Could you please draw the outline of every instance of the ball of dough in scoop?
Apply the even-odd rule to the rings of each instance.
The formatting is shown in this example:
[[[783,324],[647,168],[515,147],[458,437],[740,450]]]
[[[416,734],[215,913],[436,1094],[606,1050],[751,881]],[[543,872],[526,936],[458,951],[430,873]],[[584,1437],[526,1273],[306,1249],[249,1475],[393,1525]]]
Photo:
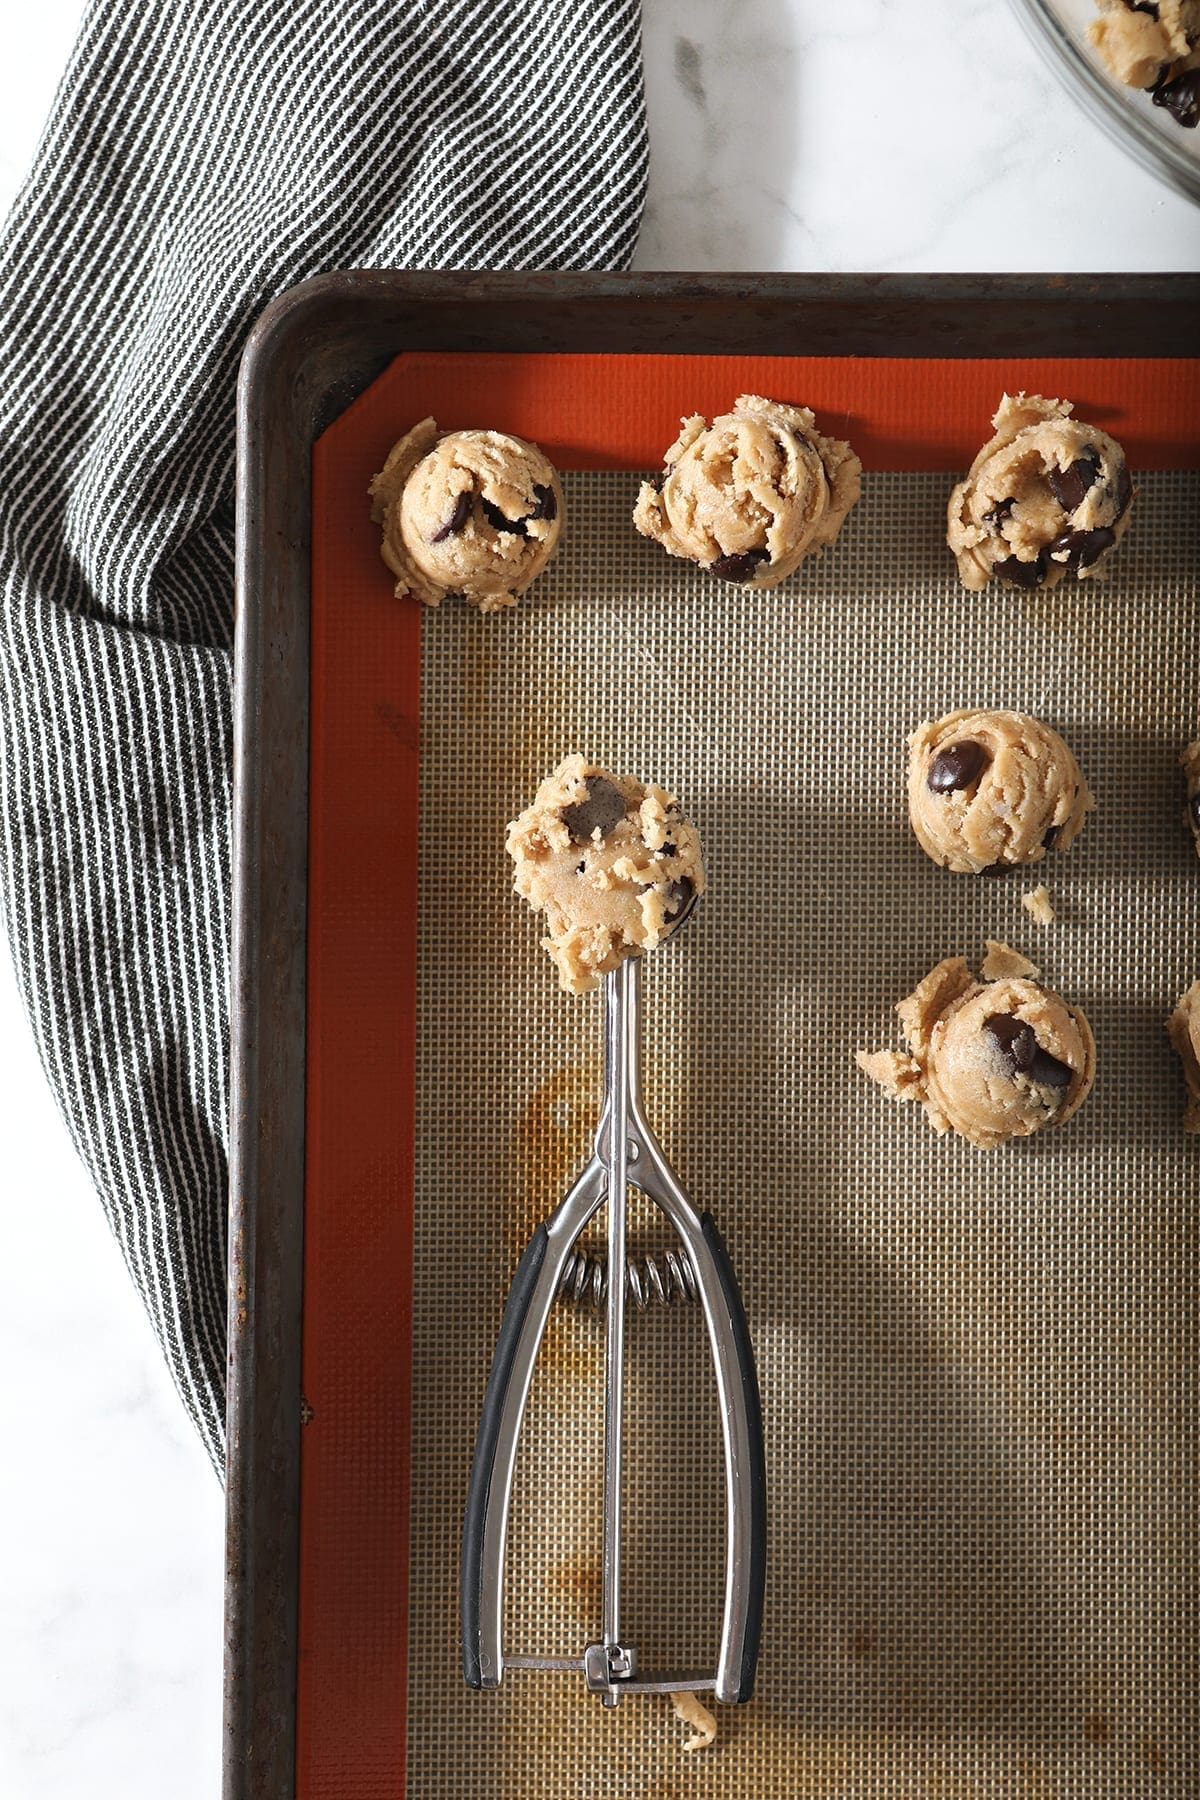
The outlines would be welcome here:
[[[450,593],[460,593],[483,612],[511,606],[545,567],[557,546],[565,512],[557,472],[537,446],[497,431],[467,430],[439,434],[434,420],[428,417],[398,441],[370,485],[373,519],[383,527],[381,555],[396,578],[396,596],[412,594],[433,607]]]
[[[1069,573],[1084,579],[1098,572],[1128,528],[1133,489],[1122,447],[1102,430],[1073,419],[1069,402],[1021,394],[1003,397],[993,421],[997,433],[978,454],[966,479],[954,488],[949,504],[947,541],[956,558],[961,581],[968,590],[982,590],[993,576],[1012,586],[1029,589],[1053,586]]]
[[[1030,979],[976,980],[962,957],[944,959],[897,1008],[910,1053],[857,1052],[859,1066],[896,1098],[919,1100],[936,1132],[955,1131],[980,1148],[992,1148],[1014,1136],[1026,1136],[1046,1126],[1063,1124],[1080,1108],[1095,1078],[1095,1042],[1085,1015],[1049,989]]]
[[[672,795],[656,785],[613,774],[576,754],[567,757],[541,784],[531,805],[508,827],[506,847],[515,864],[514,886],[533,908],[545,915],[549,934],[542,942],[558,969],[561,987],[572,993],[587,991],[627,956],[656,947],[689,916],[706,887],[700,840]]]
[[[963,709],[919,726],[909,739],[908,795],[911,825],[920,845],[937,864],[958,872],[1000,874],[1011,868],[1041,861],[1050,847],[1065,851],[1078,835],[1094,802],[1074,756],[1056,732],[1035,718],[1014,712]]]
[[[685,419],[678,439],[665,454],[662,484],[643,482],[632,519],[638,532],[661,543],[670,555],[695,562],[719,578],[757,588],[771,588],[795,570],[805,556],[833,542],[860,492],[861,465],[848,443],[817,434],[813,412],[755,396],[741,396],[732,411],[707,424],[701,414]]]

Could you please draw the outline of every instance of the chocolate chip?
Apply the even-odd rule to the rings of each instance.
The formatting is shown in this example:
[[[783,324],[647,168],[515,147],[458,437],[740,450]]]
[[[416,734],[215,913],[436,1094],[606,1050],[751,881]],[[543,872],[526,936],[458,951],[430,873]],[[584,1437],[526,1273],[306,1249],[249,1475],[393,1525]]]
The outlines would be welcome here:
[[[1028,1070],[1033,1061],[1038,1049],[1036,1036],[1029,1024],[1008,1014],[995,1014],[985,1018],[984,1027],[994,1039],[1015,1069],[1023,1071]]]
[[[1126,464],[1122,459],[1117,470],[1115,488],[1115,497],[1118,522],[1129,508],[1133,495],[1133,486],[1131,476]]]
[[[675,926],[682,923],[690,914],[695,907],[697,896],[695,885],[691,878],[685,875],[671,885],[667,894],[666,918]]]
[[[769,559],[769,552],[764,548],[754,548],[743,553],[724,555],[708,565],[708,573],[727,581],[743,583],[753,579],[757,565]]]
[[[678,853],[677,847],[672,841],[665,841],[661,848],[660,854],[665,857],[675,858]]]
[[[578,875],[584,875],[586,868],[586,863],[581,861],[576,867],[575,873]]]
[[[1048,481],[1056,499],[1065,512],[1072,513],[1079,507],[1099,477],[1101,470],[1100,458],[1094,448],[1088,447],[1066,470],[1053,465],[1048,472]]]
[[[591,842],[594,834],[598,829],[601,839],[607,838],[627,812],[625,797],[613,783],[602,777],[593,777],[586,782],[586,799],[562,809],[561,817],[575,843]]]
[[[1045,832],[1042,839],[1042,843],[1045,848],[1054,848],[1057,844],[1061,827],[1057,824],[1052,824]]]
[[[1011,873],[1016,865],[1008,862],[998,861],[981,869],[979,873],[983,876],[994,878],[1002,877]]]
[[[1065,1089],[1070,1085],[1074,1072],[1070,1065],[1056,1058],[1039,1046],[1028,1071],[1030,1077],[1034,1082],[1057,1089]]]
[[[1007,1014],[995,1014],[984,1020],[984,1027],[994,1039],[1015,1073],[1025,1073],[1035,1083],[1063,1090],[1070,1085],[1074,1072],[1072,1068],[1042,1048],[1032,1027],[1026,1022]]]
[[[987,751],[978,741],[967,739],[951,744],[937,754],[929,768],[926,778],[926,784],[929,790],[936,793],[946,793],[967,788],[975,782],[990,761]]]
[[[1160,16],[1159,7],[1156,0],[1124,0],[1127,10],[1143,13],[1149,16],[1157,22]]]
[[[1015,497],[1009,496],[997,502],[995,506],[983,515],[983,521],[995,535],[1000,535],[1003,521],[1007,519],[1011,513],[1015,504]]]
[[[1115,531],[1106,525],[1089,530],[1069,530],[1062,533],[1049,545],[1049,555],[1060,560],[1065,552],[1065,566],[1069,569],[1085,569],[1093,566],[1116,541]]]
[[[522,537],[527,537],[524,519],[510,520],[498,506],[482,497],[481,506],[486,518],[496,531],[505,532]]]
[[[1034,561],[1023,560],[1014,555],[995,565],[994,572],[1004,580],[1018,587],[1028,590],[1038,589],[1045,582],[1048,559],[1043,549]]]
[[[557,500],[553,489],[547,485],[535,484],[533,491],[536,502],[534,509],[527,515],[527,519],[553,521],[557,514]]]
[[[1180,126],[1186,129],[1194,129],[1200,121],[1200,67],[1185,71],[1173,80],[1159,81],[1152,90],[1152,99],[1154,104],[1167,110]]]
[[[473,495],[470,490],[464,490],[457,498],[453,512],[449,519],[433,537],[430,542],[434,544],[440,543],[462,531],[470,518],[472,510]]]

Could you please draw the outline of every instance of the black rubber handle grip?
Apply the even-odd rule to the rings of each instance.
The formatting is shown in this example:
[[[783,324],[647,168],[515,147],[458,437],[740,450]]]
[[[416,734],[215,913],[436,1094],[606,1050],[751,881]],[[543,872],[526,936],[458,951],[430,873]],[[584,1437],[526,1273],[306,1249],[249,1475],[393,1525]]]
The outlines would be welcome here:
[[[484,1536],[503,1412],[517,1347],[549,1243],[545,1224],[536,1229],[518,1265],[505,1307],[486,1390],[469,1479],[464,1520],[460,1592],[463,1668],[467,1686],[479,1690],[483,1685],[480,1644]]]
[[[761,1639],[765,1592],[767,1553],[767,1493],[765,1451],[760,1393],[748,1325],[734,1270],[712,1215],[705,1213],[701,1220],[703,1236],[713,1256],[730,1319],[740,1376],[747,1423],[751,1502],[747,1615],[737,1701],[743,1703],[752,1698]]]

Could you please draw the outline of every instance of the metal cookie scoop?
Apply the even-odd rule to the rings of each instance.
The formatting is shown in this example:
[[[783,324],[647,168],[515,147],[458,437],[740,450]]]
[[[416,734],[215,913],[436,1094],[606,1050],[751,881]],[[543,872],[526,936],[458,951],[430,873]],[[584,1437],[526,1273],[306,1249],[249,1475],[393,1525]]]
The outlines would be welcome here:
[[[497,1687],[507,1669],[580,1672],[606,1706],[615,1706],[623,1694],[712,1690],[720,1702],[741,1702],[751,1698],[760,1642],[766,1563],[766,1482],[760,1398],[747,1323],[732,1267],[711,1214],[699,1214],[675,1175],[644,1115],[641,1085],[640,959],[634,957],[606,976],[605,1094],[591,1159],[548,1220],[537,1228],[520,1261],[503,1316],[476,1441],[465,1514],[461,1579],[461,1614],[464,1676],[470,1688]],[[675,1284],[704,1308],[720,1403],[726,1494],[726,1541],[723,1626],[715,1671],[642,1676],[635,1647],[625,1642],[621,1630],[622,1449],[624,1335],[627,1288],[639,1278],[626,1256],[627,1184],[646,1194],[672,1222],[684,1246]],[[533,1370],[552,1304],[585,1262],[576,1239],[608,1198],[607,1271],[625,1271],[626,1279],[606,1279],[606,1304],[602,1637],[575,1656],[505,1657],[500,1638],[508,1511],[518,1440]],[[660,1299],[663,1293],[656,1265],[649,1265]]]

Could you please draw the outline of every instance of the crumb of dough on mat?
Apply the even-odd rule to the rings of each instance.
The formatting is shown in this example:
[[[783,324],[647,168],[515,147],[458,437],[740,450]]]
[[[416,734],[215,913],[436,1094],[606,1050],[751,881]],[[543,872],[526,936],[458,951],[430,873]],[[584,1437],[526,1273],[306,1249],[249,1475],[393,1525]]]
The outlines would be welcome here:
[[[690,1728],[691,1734],[680,1746],[685,1754],[711,1746],[715,1741],[717,1725],[715,1715],[699,1698],[695,1693],[685,1691],[672,1693],[670,1697],[676,1715],[681,1722]]]
[[[541,941],[558,968],[561,988],[574,994],[589,990],[628,956],[652,950],[689,918],[706,887],[700,840],[672,794],[654,784],[615,775],[577,754],[569,756],[540,784],[532,804],[508,827],[507,850],[513,859],[515,891],[547,919],[550,934]]]
[[[923,1098],[919,1066],[913,1058],[888,1050],[873,1052],[859,1049],[855,1051],[855,1063],[867,1076],[883,1088],[890,1096],[899,1100],[918,1100]]]
[[[1021,904],[1039,925],[1047,926],[1054,922],[1056,916],[1046,884],[1040,884],[1037,888],[1022,895]]]
[[[1040,971],[1029,959],[1004,942],[985,938],[986,953],[981,965],[981,972],[986,980],[1036,978]]]

